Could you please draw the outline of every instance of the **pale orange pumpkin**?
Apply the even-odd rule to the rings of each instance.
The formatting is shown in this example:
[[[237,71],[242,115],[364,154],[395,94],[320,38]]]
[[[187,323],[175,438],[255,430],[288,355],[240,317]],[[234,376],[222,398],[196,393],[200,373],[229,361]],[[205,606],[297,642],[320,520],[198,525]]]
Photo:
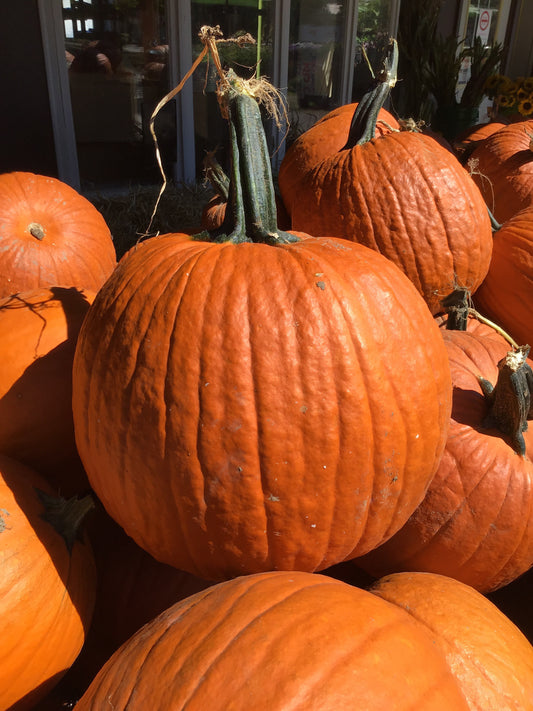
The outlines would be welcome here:
[[[83,645],[93,612],[96,587],[96,573],[91,548],[80,536],[80,520],[91,506],[91,499],[65,501],[55,497],[47,482],[32,469],[0,454],[0,617],[2,624],[0,651],[0,710],[15,708],[19,711],[30,709],[55,686],[75,660]]]
[[[116,265],[116,254],[110,231],[102,215],[90,202],[67,184],[55,178],[24,172],[13,172],[0,175],[0,250],[2,257],[0,268],[0,298],[24,291],[46,286],[71,286],[97,291],[111,273]]]

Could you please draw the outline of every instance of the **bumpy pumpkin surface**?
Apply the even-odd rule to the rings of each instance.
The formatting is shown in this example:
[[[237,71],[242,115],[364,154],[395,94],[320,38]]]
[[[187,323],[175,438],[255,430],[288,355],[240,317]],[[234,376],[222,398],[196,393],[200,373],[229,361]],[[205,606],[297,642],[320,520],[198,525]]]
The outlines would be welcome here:
[[[470,711],[526,711],[533,707],[533,647],[519,629],[489,600],[471,587],[449,577],[427,573],[399,573],[381,579],[371,588],[371,592],[403,608],[417,620],[427,626],[434,636],[436,645],[444,654],[467,700]]]
[[[522,433],[526,450],[525,457],[513,449],[513,439],[485,421],[489,407],[479,380],[480,375],[494,385],[498,378],[498,364],[510,349],[509,343],[490,326],[470,318],[467,332],[442,330],[452,369],[453,403],[448,436],[443,456],[424,500],[401,530],[386,543],[357,562],[376,576],[395,571],[417,570],[446,574],[485,592],[499,588],[517,578],[533,564],[533,465],[531,458],[533,447],[533,430],[528,429]]]
[[[76,711],[103,708],[106,704],[118,711],[180,709],[220,711],[254,709],[258,711],[339,711],[350,709],[443,711],[468,709],[466,702],[430,632],[403,610],[370,593],[321,575],[280,572],[241,577],[215,586],[174,606],[139,631],[106,663],[76,707]]]
[[[81,470],[75,443],[72,413],[72,366],[77,338],[81,324],[94,297],[94,292],[75,288],[53,287],[43,288],[0,299],[0,323],[2,363],[0,370],[0,451],[33,467],[57,483],[63,496],[80,492],[79,484],[87,485],[85,476],[76,476]]]
[[[139,544],[161,560],[203,577],[214,579],[274,568],[315,570],[370,550],[400,527],[422,499],[442,453],[450,410],[451,382],[444,343],[425,304],[406,277],[388,260],[367,248],[340,240],[307,238],[287,245],[212,243],[192,240],[187,235],[167,235],[149,240],[128,254],[97,296],[81,329],[74,361],[73,405],[77,445],[91,483],[109,512]]]
[[[297,138],[287,151],[283,160],[282,174],[297,172],[304,166],[308,168],[330,157],[344,148],[347,142],[354,113],[359,103],[350,103],[334,109],[321,118],[312,126]],[[375,128],[375,136],[381,136],[400,129],[400,125],[395,117],[385,109],[381,108],[378,115]]]
[[[54,178],[25,172],[14,172],[0,175],[0,252],[2,256],[0,271],[0,298],[20,292],[48,286],[73,286],[97,291],[115,267],[116,255],[110,232],[103,217],[89,201],[68,185]]]
[[[360,243],[379,252],[394,262],[412,280],[434,314],[440,310],[440,300],[458,284],[474,292],[487,274],[492,248],[491,226],[486,206],[478,188],[468,173],[450,151],[429,136],[412,131],[390,132],[376,137],[374,129],[377,112],[385,94],[380,84],[360,103],[349,134],[336,152],[324,156],[318,161],[295,143],[287,153],[280,167],[278,182],[281,196],[291,219],[292,228],[316,235],[336,236]],[[392,67],[383,85],[396,80]]]
[[[498,221],[503,223],[525,208],[531,205],[533,200],[533,152],[531,146],[533,131],[533,119],[504,126],[477,146],[471,155],[471,165],[472,177],[480,189],[484,199]]]
[[[474,301],[477,309],[501,326],[519,343],[533,345],[533,293],[531,287],[533,279],[533,205],[516,214],[504,223],[494,236],[494,245],[492,258],[487,276],[475,294]]]
[[[15,708],[21,711],[32,708],[58,681],[74,661],[82,646],[90,622],[95,598],[96,578],[91,549],[74,535],[75,528],[64,526],[70,535],[65,538],[55,529],[62,517],[57,515],[53,526],[49,518],[51,511],[43,502],[42,493],[49,495],[53,493],[44,479],[33,470],[0,454],[0,617],[2,624],[0,651],[0,710]],[[77,506],[70,512],[77,515]]]

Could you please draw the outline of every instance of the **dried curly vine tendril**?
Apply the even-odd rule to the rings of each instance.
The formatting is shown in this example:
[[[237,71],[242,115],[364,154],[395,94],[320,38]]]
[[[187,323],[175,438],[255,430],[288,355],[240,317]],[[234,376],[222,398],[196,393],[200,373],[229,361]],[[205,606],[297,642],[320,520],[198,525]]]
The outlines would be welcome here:
[[[235,37],[224,39],[219,26],[205,26],[201,27],[198,34],[203,45],[203,49],[181,82],[161,99],[152,113],[149,126],[155,148],[156,159],[163,181],[147,228],[140,238],[148,237],[162,196],[167,186],[167,178],[162,163],[155,127],[155,119],[161,108],[179,93],[187,81],[206,56],[210,57],[215,65],[219,77],[218,88],[219,102],[230,87],[227,73],[223,69],[217,47],[219,43],[231,43],[240,46],[247,44],[255,44],[254,38],[248,33]],[[255,98],[266,110],[275,121],[279,129],[283,125],[288,126],[288,117],[283,98],[280,92],[264,78],[239,79],[242,90]],[[223,115],[225,110],[222,100],[221,107]]]

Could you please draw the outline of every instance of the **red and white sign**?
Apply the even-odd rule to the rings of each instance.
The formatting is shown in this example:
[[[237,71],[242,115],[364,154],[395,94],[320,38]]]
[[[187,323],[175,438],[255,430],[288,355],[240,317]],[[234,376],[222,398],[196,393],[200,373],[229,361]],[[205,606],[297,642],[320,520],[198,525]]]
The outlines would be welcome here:
[[[490,29],[492,15],[492,11],[487,9],[482,9],[478,17],[478,22],[477,26],[476,35],[482,40],[483,44],[488,44],[489,33]]]

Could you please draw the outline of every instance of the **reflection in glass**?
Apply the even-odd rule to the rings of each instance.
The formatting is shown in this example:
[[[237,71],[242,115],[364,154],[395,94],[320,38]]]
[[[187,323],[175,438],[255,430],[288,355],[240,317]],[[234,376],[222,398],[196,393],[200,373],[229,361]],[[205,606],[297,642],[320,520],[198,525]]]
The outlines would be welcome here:
[[[71,0],[62,3],[65,35],[65,55],[68,71],[82,189],[91,189],[131,183],[153,182],[159,175],[149,125],[150,116],[157,103],[169,90],[167,69],[168,47],[165,0]],[[169,170],[175,158],[176,132],[174,106],[168,104],[155,120],[163,162]]]
[[[230,41],[217,44],[224,68],[231,68],[240,76],[248,79],[258,75],[270,77],[272,65],[272,0],[237,0],[231,3],[224,0],[192,0],[191,6],[193,45],[193,59],[197,59],[203,48],[197,34],[202,26],[219,26],[223,34],[223,39],[228,40],[232,37],[249,33],[256,42],[240,47]],[[221,116],[216,95],[217,74],[213,63],[205,59],[193,75],[193,87],[195,126],[195,138],[197,173],[201,175],[204,158],[207,152],[216,150],[217,159],[224,168],[228,168],[228,124]]]
[[[342,2],[324,2],[324,0],[292,0],[291,5],[291,14],[289,36],[289,43],[288,98],[290,114],[291,131],[288,142],[311,126],[317,119],[339,103],[341,54],[343,46],[344,19],[345,15],[344,6]]]
[[[393,7],[391,0],[360,0],[358,4],[357,37],[353,87],[352,100],[358,101],[373,82],[373,76],[381,70],[389,41]]]

